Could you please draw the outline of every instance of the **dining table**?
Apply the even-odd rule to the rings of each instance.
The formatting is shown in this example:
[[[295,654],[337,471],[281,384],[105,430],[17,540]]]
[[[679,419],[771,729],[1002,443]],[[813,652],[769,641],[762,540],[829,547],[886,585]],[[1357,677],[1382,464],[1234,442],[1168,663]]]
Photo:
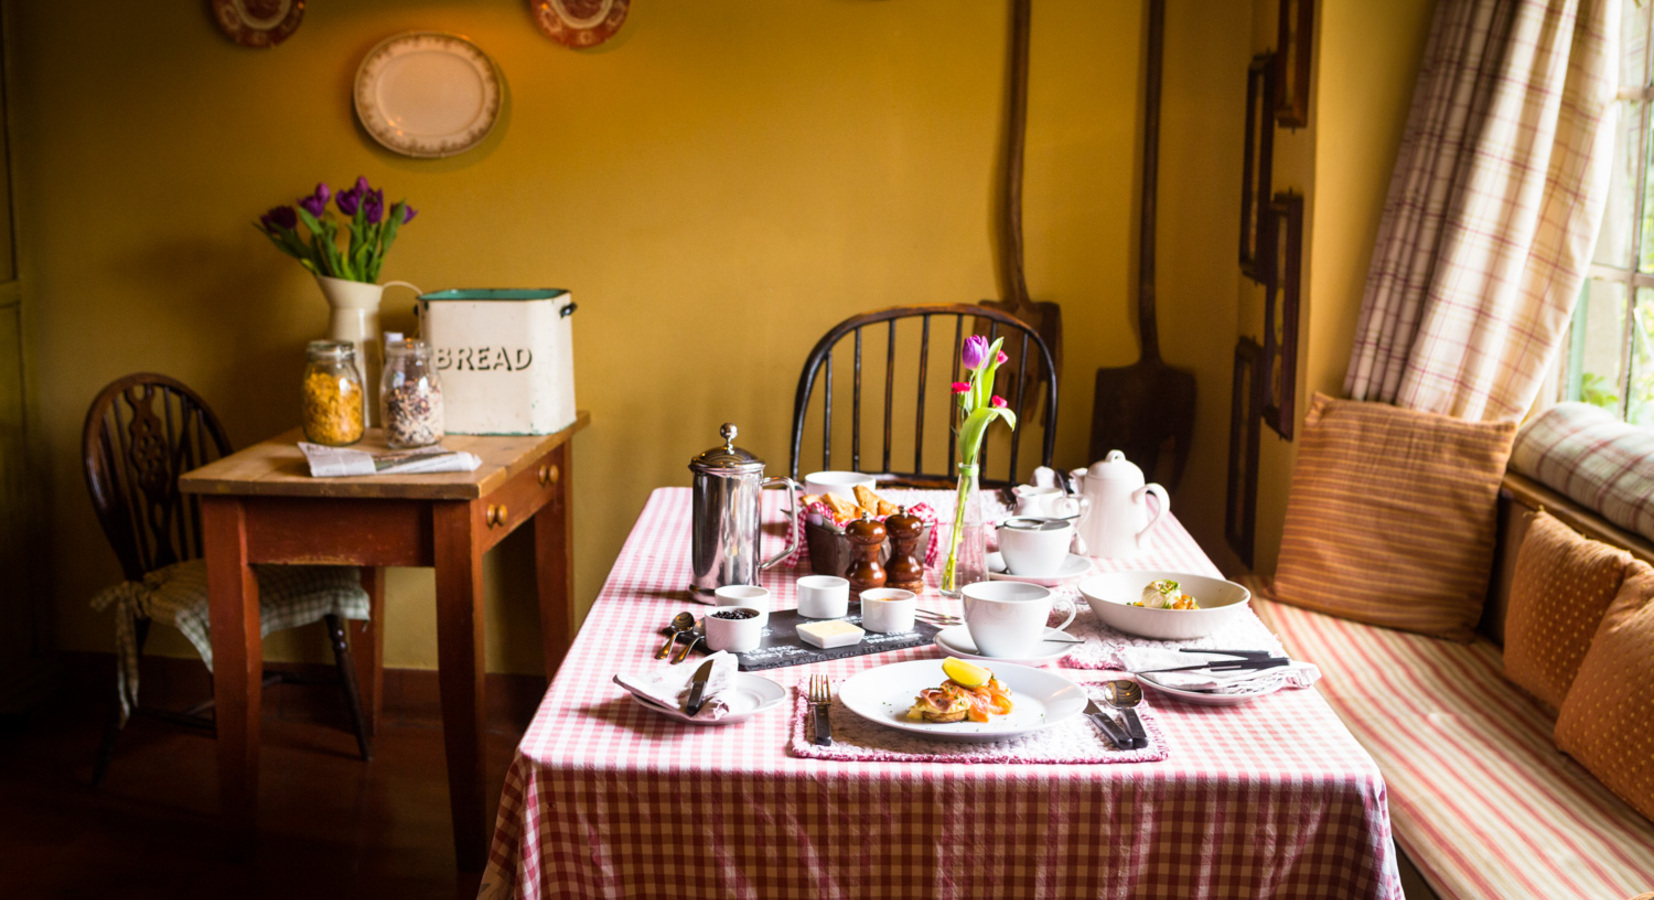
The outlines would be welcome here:
[[[651,896],[757,898],[1262,897],[1315,899],[1402,897],[1382,774],[1311,682],[1225,705],[1189,702],[1149,689],[1142,713],[1156,751],[1074,761],[989,744],[917,743],[891,730],[892,748],[860,758],[825,757],[810,741],[805,691],[812,675],[825,675],[836,689],[860,674],[875,679],[908,661],[942,659],[936,643],[751,672],[783,687],[787,699],[732,725],[695,725],[650,708],[616,683],[616,674],[639,675],[673,663],[654,659],[676,614],[711,610],[690,600],[692,507],[687,486],[653,489],[506,772],[480,899]],[[1044,668],[1093,692],[1100,682],[1127,676],[1111,667],[1120,647],[1139,640],[1101,624],[1070,582],[1054,589],[1079,607],[1069,633],[1083,639],[1070,655],[1047,661]],[[1092,559],[1094,572],[1158,570],[1222,577],[1177,517],[1167,512],[1153,530],[1147,551],[1128,559]],[[812,572],[807,558],[760,573],[776,612],[796,606],[795,580]],[[763,499],[766,552],[777,550],[794,523],[776,491]],[[952,492],[888,490],[893,503],[931,506],[945,534],[952,516]],[[876,744],[884,730],[841,706],[842,695],[830,707],[835,737],[858,726]],[[959,615],[961,602],[941,595],[928,576],[920,608]],[[1274,636],[1247,608],[1246,633],[1267,644]]]

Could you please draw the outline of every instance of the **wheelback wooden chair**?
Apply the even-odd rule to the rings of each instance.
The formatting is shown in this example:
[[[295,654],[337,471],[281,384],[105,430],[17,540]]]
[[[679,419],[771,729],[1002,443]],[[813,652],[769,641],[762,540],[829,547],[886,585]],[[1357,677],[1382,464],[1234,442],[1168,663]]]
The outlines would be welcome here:
[[[1008,362],[1001,366],[996,387],[1018,418],[1019,426],[1005,438],[994,437],[984,445],[979,482],[987,489],[1018,484],[1019,451],[1033,424],[1024,414],[1043,412],[1039,463],[1050,467],[1053,456],[1057,409],[1057,381],[1051,351],[1030,324],[1002,310],[967,303],[891,308],[855,315],[837,324],[820,339],[809,354],[797,385],[791,435],[790,476],[799,479],[805,428],[814,387],[820,375],[823,389],[821,469],[832,469],[834,428],[834,348],[843,338],[853,337],[854,351],[850,433],[850,469],[864,472],[862,450],[864,329],[884,333],[881,453],[867,457],[881,485],[944,488],[955,484],[956,443],[952,394],[934,385],[930,377],[932,319],[939,320],[945,337],[951,317],[952,365],[948,384],[962,380],[960,353],[965,337],[978,332],[991,342],[1003,336]],[[906,384],[914,374],[913,463],[910,471],[893,471],[893,443],[898,383]],[[945,414],[946,456],[925,459],[926,422],[937,431],[938,408]],[[911,329],[904,329],[905,339],[897,334],[899,321],[918,320],[917,358],[901,353],[913,345]],[[989,460],[997,441],[1009,442],[1002,469]],[[904,360],[903,373],[898,376],[898,356]],[[1004,477],[988,475],[1000,468]]]
[[[161,621],[183,630],[211,669],[211,649],[207,629],[207,593],[198,500],[178,492],[179,475],[230,453],[232,448],[215,415],[196,392],[165,374],[138,373],[111,382],[93,400],[83,427],[83,463],[88,489],[102,529],[121,564],[126,583],[101,591],[93,606],[117,608],[117,697],[98,750],[92,782],[100,785],[106,775],[118,737],[129,714],[139,713],[202,730],[215,731],[210,699],[180,713],[137,705],[137,667],[152,621]],[[324,620],[337,664],[338,676],[363,760],[372,758],[343,618],[367,618],[367,598],[357,569],[347,567],[257,566],[263,634]],[[270,675],[265,684],[303,680],[290,675]]]

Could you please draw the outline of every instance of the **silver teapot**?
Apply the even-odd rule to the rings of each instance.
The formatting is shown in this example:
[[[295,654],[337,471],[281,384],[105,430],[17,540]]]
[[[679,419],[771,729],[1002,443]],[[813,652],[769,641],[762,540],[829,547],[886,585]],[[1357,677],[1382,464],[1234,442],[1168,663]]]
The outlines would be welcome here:
[[[799,485],[788,477],[763,477],[764,460],[732,445],[738,431],[734,424],[724,423],[719,431],[726,444],[706,451],[690,460],[689,467],[693,474],[692,599],[712,604],[715,590],[725,585],[756,584],[759,573],[791,555],[797,549],[801,531],[795,527],[787,548],[772,559],[760,562],[761,514],[760,491],[765,488],[785,486],[789,493],[788,510],[796,510]]]

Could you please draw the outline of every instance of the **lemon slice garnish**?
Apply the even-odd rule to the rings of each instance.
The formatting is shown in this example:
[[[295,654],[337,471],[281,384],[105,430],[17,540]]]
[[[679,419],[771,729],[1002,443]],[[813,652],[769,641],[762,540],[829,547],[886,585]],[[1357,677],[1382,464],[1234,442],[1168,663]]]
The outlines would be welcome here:
[[[991,679],[992,674],[988,669],[954,657],[947,657],[943,662],[942,666],[945,674],[954,681],[967,688],[974,688],[985,684]]]

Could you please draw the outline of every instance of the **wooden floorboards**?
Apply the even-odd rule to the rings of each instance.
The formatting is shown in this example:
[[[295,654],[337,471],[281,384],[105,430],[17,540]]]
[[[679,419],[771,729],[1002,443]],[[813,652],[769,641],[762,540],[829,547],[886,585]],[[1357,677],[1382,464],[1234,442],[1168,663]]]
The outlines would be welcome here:
[[[318,692],[330,700],[338,689],[319,685],[274,686],[263,724],[258,846],[250,862],[234,863],[220,840],[214,738],[145,719],[134,719],[123,735],[105,784],[96,790],[88,784],[104,711],[100,703],[68,702],[29,717],[0,719],[0,898],[176,898],[253,897],[446,898],[475,896],[480,873],[456,873],[440,723],[407,716],[388,716],[375,741],[373,761],[362,762],[343,713],[324,721],[283,717],[281,710],[313,703],[283,703],[283,692]],[[484,743],[490,824],[520,730],[493,724]]]

